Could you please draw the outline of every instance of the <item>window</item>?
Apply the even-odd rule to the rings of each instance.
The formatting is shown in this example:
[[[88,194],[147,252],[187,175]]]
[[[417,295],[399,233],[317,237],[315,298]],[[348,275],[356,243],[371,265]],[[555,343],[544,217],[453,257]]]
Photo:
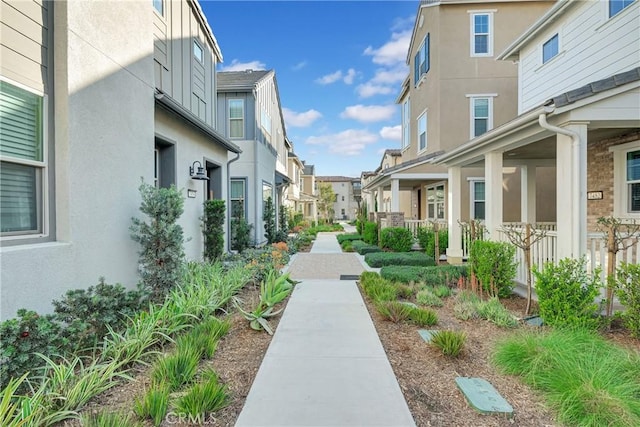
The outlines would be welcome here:
[[[609,3],[609,17],[612,17],[616,15],[624,9],[633,3],[636,0],[610,0]]]
[[[475,13],[471,15],[471,56],[492,56],[492,45],[493,41],[492,30],[492,14],[488,13]]]
[[[428,219],[445,219],[445,207],[444,184],[435,186],[429,187],[427,189],[427,215]]]
[[[471,118],[470,123],[470,137],[474,138],[483,134],[492,129],[493,124],[492,121],[492,113],[493,99],[491,96],[487,97],[478,97],[470,96],[470,114]]]
[[[345,201],[345,197],[343,196],[341,196],[341,201],[345,202],[343,201]]]
[[[429,55],[430,43],[430,37],[428,33],[419,48],[414,58],[414,83],[417,87],[423,75],[427,74],[430,68],[430,59]]]
[[[176,183],[175,164],[175,145],[156,138],[154,153],[154,185],[158,188],[168,188]]]
[[[246,188],[246,183],[245,179],[230,179],[230,198],[231,216],[234,218],[246,218],[245,192]]]
[[[271,184],[264,182],[263,183],[262,187],[263,191],[263,212],[264,214],[266,201],[267,201],[270,197],[273,203],[273,206],[275,206],[275,202],[273,199],[273,193]]]
[[[44,97],[0,80],[0,156],[2,160],[0,164],[0,231],[3,235],[32,234],[43,232],[44,204],[44,179],[46,172],[44,125]]]
[[[199,62],[203,63],[204,61],[204,53],[203,49],[198,42],[194,40],[193,45],[193,52],[194,56]]]
[[[425,111],[418,119],[418,152],[425,150],[427,147],[427,117]]]
[[[551,59],[558,55],[559,49],[559,37],[557,33],[553,37],[543,44],[543,58],[542,60],[543,64],[547,62]]]
[[[628,143],[622,144],[610,147],[609,151],[613,153],[613,157],[614,189],[613,194],[614,210],[613,215],[617,217],[624,218],[640,219],[640,140]]]
[[[410,140],[410,114],[409,99],[404,101],[402,109],[402,147],[403,149],[409,146]]]
[[[471,181],[471,218],[476,219],[485,220],[485,181]]]
[[[154,9],[162,16],[164,16],[163,9],[163,0],[152,0]]]
[[[627,210],[628,213],[640,213],[640,150],[627,152],[626,159],[626,166]]]
[[[244,101],[241,99],[233,99],[229,101],[229,138],[244,138]]]
[[[267,110],[262,109],[261,112],[261,125],[264,130],[270,135],[271,135],[271,119],[270,115],[265,111]]]

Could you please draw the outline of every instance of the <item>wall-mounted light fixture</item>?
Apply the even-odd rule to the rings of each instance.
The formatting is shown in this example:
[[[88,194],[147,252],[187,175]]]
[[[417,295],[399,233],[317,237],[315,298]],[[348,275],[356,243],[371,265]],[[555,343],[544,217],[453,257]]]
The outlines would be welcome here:
[[[192,179],[197,180],[209,180],[209,179],[206,175],[205,170],[201,163],[201,162],[197,160],[193,162],[192,166],[190,166],[190,175]],[[196,169],[195,165],[197,164],[199,165]]]

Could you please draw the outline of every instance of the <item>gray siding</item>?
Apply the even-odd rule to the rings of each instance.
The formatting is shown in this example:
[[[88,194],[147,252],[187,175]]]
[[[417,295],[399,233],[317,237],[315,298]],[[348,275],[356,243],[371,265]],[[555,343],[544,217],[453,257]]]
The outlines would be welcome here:
[[[228,101],[232,99],[243,99],[244,101],[245,114],[244,127],[244,137],[242,140],[256,140],[256,115],[255,100],[251,93],[241,92],[219,92],[217,101],[218,107],[217,124],[216,129],[221,133],[227,137],[229,137],[229,116]],[[236,139],[232,139],[232,141],[239,141]]]

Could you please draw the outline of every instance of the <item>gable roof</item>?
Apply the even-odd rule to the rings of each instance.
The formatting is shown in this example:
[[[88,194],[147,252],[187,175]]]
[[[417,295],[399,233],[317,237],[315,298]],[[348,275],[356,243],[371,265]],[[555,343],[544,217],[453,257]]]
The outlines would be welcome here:
[[[361,179],[357,178],[342,176],[316,176],[316,181],[323,182],[344,182],[361,181],[359,180]]]
[[[561,94],[554,97],[547,101],[547,105],[553,104],[556,107],[562,107],[583,99],[622,85],[640,80],[640,66],[633,69],[611,76],[607,78],[592,82],[573,90]]]
[[[251,90],[255,87],[257,83],[269,74],[274,74],[274,70],[245,70],[243,71],[226,71],[217,72],[217,87],[218,91]]]
[[[221,50],[205,15],[203,12],[198,0],[189,0],[188,4],[192,5],[195,11],[196,18],[201,24],[204,28],[206,37],[210,42],[216,56],[220,62],[223,62],[223,58]]]

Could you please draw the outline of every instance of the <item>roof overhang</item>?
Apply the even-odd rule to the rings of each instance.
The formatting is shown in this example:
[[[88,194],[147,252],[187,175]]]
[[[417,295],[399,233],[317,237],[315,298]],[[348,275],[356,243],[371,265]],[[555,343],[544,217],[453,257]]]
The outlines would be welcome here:
[[[275,173],[275,182],[277,187],[283,186],[287,186],[292,183],[292,180],[286,175],[276,170]]]

